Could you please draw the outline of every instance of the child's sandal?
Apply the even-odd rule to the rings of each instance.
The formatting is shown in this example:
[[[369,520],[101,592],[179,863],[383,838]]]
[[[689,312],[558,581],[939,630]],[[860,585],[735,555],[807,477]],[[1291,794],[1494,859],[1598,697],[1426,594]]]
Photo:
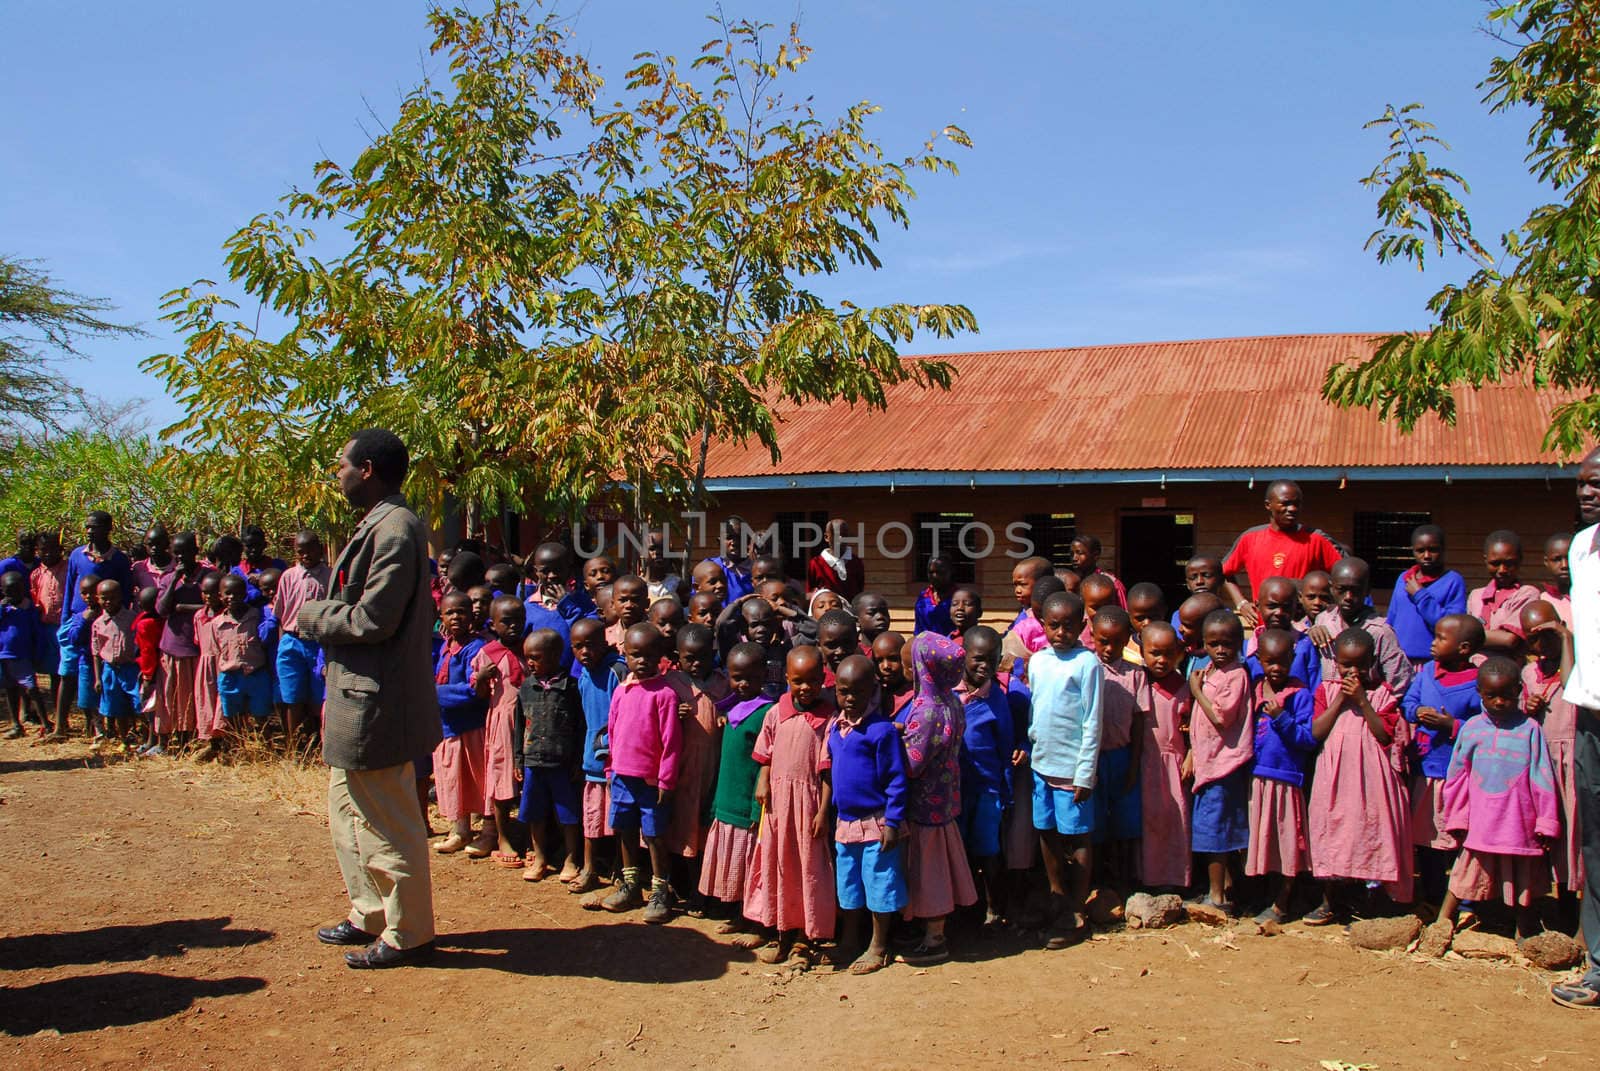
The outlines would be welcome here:
[[[1325,905],[1320,905],[1302,917],[1302,922],[1309,926],[1323,926],[1331,924],[1335,921],[1335,916],[1333,911]]]
[[[522,869],[526,866],[523,858],[519,853],[496,850],[491,853],[490,858],[495,865],[506,869]]]
[[[869,949],[848,966],[847,971],[853,975],[864,975],[874,973],[891,965],[893,956],[891,952],[874,953]]]

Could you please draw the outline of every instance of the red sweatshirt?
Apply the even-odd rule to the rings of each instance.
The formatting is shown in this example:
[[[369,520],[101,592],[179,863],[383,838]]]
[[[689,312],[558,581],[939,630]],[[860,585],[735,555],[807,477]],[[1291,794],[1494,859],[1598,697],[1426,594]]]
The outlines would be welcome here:
[[[159,667],[159,645],[164,629],[164,620],[155,614],[141,612],[135,619],[133,627],[138,653],[137,662],[141,676],[152,677]]]

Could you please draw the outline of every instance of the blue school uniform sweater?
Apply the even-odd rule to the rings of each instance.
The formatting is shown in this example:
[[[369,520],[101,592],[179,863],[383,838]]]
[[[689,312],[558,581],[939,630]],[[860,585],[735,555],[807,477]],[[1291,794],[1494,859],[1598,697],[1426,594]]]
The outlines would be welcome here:
[[[1300,634],[1296,642],[1290,670],[1291,679],[1299,681],[1310,691],[1314,692],[1321,682],[1321,656],[1307,634]],[[1243,661],[1250,673],[1252,685],[1262,679],[1264,671],[1257,654],[1253,652]]]
[[[949,611],[949,599],[939,600],[932,589],[925,589],[916,600],[914,612],[914,633],[932,631],[947,637],[954,630]]]
[[[1101,736],[1101,706],[1104,677],[1103,668],[1094,654],[1080,646],[1063,653],[1047,646],[1029,657],[1028,678],[1033,698],[1029,734],[1032,769],[1042,776],[1062,779],[1077,787],[1094,788],[1097,773]]]
[[[834,805],[841,820],[857,822],[881,813],[887,825],[899,828],[905,826],[907,813],[908,780],[900,733],[892,722],[879,710],[874,710],[849,734],[842,733],[837,719],[829,728],[827,742]]]
[[[586,781],[602,783],[606,781],[606,759],[596,754],[595,740],[597,735],[607,730],[612,694],[621,683],[624,661],[613,654],[600,668],[592,669],[579,665],[575,667],[575,676],[578,686],[578,693],[585,720],[585,732],[582,756],[582,768]]]
[[[985,696],[974,699],[970,695],[965,698],[965,725],[962,739],[960,761],[962,800],[976,799],[980,792],[995,792],[1009,800],[1011,789],[1011,757],[1016,745],[1018,721],[1026,733],[1028,697],[1025,691],[1013,691],[1014,683],[1008,676],[1001,675],[994,680]]]
[[[1255,694],[1254,776],[1303,787],[1318,746],[1312,731],[1313,690],[1306,687],[1303,681],[1295,679],[1278,695],[1284,709],[1275,716],[1266,715],[1259,688]]]
[[[89,557],[86,545],[75,548],[68,557],[68,567],[63,580],[63,596],[65,612],[79,613],[87,607],[79,591],[82,578],[93,575],[100,580],[117,580],[122,587],[126,603],[134,592],[131,563],[126,554],[114,547],[101,562],[95,562]]]
[[[1430,658],[1435,625],[1444,616],[1466,612],[1466,589],[1462,575],[1452,570],[1447,570],[1437,579],[1421,587],[1414,598],[1407,592],[1404,573],[1397,579],[1386,617],[1407,657],[1416,660]]]
[[[42,661],[47,649],[44,624],[38,610],[31,601],[21,605],[10,605],[0,602],[0,660],[16,660],[33,663]],[[53,673],[56,667],[49,665],[48,670]]]
[[[530,635],[537,630],[547,628],[553,631],[560,637],[561,645],[560,667],[562,672],[575,674],[574,660],[570,644],[570,634],[571,622],[556,609],[547,608],[535,597],[525,603],[525,623],[524,636]]]
[[[436,689],[445,739],[453,738],[485,725],[488,708],[488,699],[479,696],[470,684],[472,661],[486,643],[480,638],[471,638],[452,654],[445,654],[447,648],[442,645],[436,665]],[[442,676],[444,683],[437,683]]]
[[[1437,662],[1429,661],[1419,669],[1402,699],[1401,708],[1406,720],[1417,727],[1412,744],[1413,754],[1423,775],[1431,779],[1445,779],[1448,774],[1455,740],[1465,722],[1481,712],[1475,671],[1463,680],[1448,685],[1439,681]],[[1421,726],[1417,712],[1421,707],[1433,707],[1451,715],[1455,725],[1446,729],[1431,729]]]

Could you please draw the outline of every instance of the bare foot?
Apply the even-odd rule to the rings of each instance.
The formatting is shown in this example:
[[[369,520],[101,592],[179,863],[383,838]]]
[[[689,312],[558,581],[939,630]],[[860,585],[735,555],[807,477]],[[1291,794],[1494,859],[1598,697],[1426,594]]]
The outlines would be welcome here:
[[[526,862],[522,876],[524,881],[533,882],[541,881],[551,873],[551,869],[543,859],[537,859]]]
[[[848,968],[849,973],[857,975],[870,974],[889,966],[892,960],[892,954],[886,949],[876,949],[868,947]]]
[[[580,872],[580,868],[575,864],[569,861],[564,866],[558,875],[558,880],[564,883],[571,883],[577,878]]]

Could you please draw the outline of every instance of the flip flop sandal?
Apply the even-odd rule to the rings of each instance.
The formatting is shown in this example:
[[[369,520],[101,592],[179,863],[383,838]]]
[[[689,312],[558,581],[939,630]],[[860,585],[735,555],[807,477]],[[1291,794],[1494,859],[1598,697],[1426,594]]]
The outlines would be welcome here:
[[[488,858],[495,849],[479,841],[475,841],[466,845],[464,849],[464,854],[468,857],[474,859],[479,859]]]
[[[545,864],[525,864],[524,872],[522,876],[524,881],[531,882],[539,882],[550,875],[551,869]]]
[[[874,973],[890,966],[893,957],[892,953],[886,951],[880,955],[871,955],[865,952],[846,968],[847,972],[853,975],[865,975]]]
[[[604,884],[598,875],[591,873],[586,877],[568,884],[568,892],[575,895],[587,893],[603,888]]]
[[[461,851],[467,847],[467,843],[463,837],[453,833],[434,846],[433,850],[439,854],[453,854]]]
[[[499,867],[512,870],[525,868],[525,863],[523,857],[515,852],[506,852],[498,850],[492,852],[490,857],[494,864]]]

